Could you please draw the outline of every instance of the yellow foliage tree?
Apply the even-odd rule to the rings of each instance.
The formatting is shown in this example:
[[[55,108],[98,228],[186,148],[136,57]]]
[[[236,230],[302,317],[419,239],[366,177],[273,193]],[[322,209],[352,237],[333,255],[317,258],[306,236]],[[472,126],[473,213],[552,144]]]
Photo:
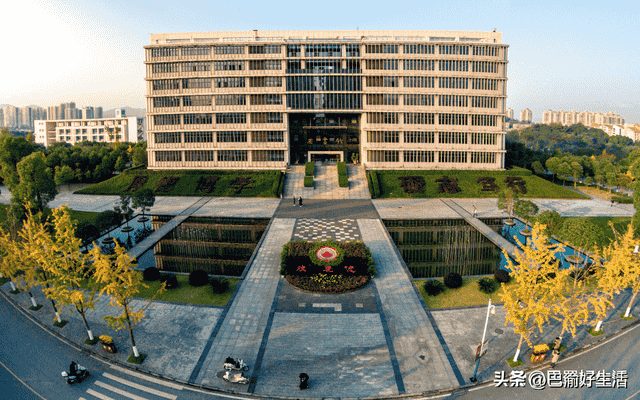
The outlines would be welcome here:
[[[16,286],[16,278],[20,271],[20,266],[18,258],[15,255],[15,243],[9,232],[6,232],[0,228],[0,272],[2,276],[10,279],[10,284],[13,292],[15,293],[19,292]]]
[[[122,313],[118,316],[104,316],[109,326],[117,330],[127,327],[130,335],[134,358],[140,357],[135,341],[133,331],[133,325],[141,320],[144,316],[144,310],[150,305],[151,299],[143,306],[136,310],[131,305],[133,297],[141,287],[147,287],[142,281],[142,275],[133,269],[134,264],[132,258],[127,254],[125,248],[116,243],[113,255],[106,255],[101,253],[99,248],[94,243],[94,247],[89,253],[95,269],[94,278],[97,284],[101,286],[100,295],[104,293],[110,296],[111,300],[110,304],[122,309]],[[164,288],[164,282],[156,294],[157,296]]]
[[[544,325],[548,323],[553,305],[561,295],[561,291],[556,287],[555,277],[559,269],[559,262],[554,256],[555,251],[562,251],[562,247],[552,250],[548,249],[548,238],[544,233],[545,225],[535,223],[529,243],[525,245],[518,241],[521,250],[515,253],[515,263],[506,255],[508,267],[512,272],[513,283],[509,284],[502,283],[503,292],[500,297],[506,311],[506,318],[505,325],[512,323],[516,334],[520,334],[520,338],[514,359],[516,363],[521,350],[521,346],[524,340],[532,347],[531,337],[534,333],[536,327],[542,334]]]

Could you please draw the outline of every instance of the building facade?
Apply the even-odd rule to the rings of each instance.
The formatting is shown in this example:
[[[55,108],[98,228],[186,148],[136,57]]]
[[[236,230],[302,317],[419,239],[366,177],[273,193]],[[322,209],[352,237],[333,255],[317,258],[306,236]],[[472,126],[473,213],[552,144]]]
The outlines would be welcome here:
[[[520,122],[525,123],[532,123],[533,118],[532,117],[532,112],[530,109],[526,108],[526,109],[521,110],[520,117]]]
[[[504,167],[506,96],[508,49],[497,32],[418,31],[299,31],[172,33],[151,35],[151,45],[145,46],[147,118],[147,137],[150,169],[283,169],[287,164],[311,160],[356,160],[373,169],[500,169]]]
[[[559,124],[567,126],[579,123],[588,126],[595,124],[600,125],[613,124],[624,125],[625,119],[614,113],[613,112],[603,113],[599,111],[595,112],[591,112],[585,111],[581,112],[571,111],[556,111],[548,110],[543,113],[542,124]]]
[[[73,144],[85,141],[101,142],[108,143],[117,141],[122,142],[138,142],[138,132],[139,126],[137,117],[126,117],[122,118],[83,119],[67,120],[36,120],[34,130],[35,142],[48,146],[56,142],[64,142]]]
[[[507,108],[506,111],[506,118],[512,120],[514,119],[514,110],[510,108]]]

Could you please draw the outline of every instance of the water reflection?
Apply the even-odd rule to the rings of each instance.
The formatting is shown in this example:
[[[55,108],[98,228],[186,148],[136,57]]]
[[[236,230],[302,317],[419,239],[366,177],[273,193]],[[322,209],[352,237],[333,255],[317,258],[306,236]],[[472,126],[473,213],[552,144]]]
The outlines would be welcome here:
[[[264,232],[270,219],[203,217],[190,217],[166,235],[150,250],[144,253],[139,259],[139,268],[146,268],[154,266],[161,270],[188,273],[197,269],[201,269],[215,275],[240,276]],[[154,229],[158,229],[163,222],[153,220]]]

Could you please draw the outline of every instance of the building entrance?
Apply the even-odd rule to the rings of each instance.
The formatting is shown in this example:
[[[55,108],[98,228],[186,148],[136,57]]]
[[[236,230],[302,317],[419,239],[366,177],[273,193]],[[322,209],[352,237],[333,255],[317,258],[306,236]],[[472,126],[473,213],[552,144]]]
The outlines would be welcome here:
[[[307,154],[307,161],[317,161],[329,163],[336,163],[339,161],[344,161],[344,152],[340,151],[309,151]]]
[[[360,114],[331,114],[327,113],[317,114],[290,114],[289,116],[289,126],[291,163],[299,163],[311,160],[336,162],[352,160],[352,155],[360,153]]]

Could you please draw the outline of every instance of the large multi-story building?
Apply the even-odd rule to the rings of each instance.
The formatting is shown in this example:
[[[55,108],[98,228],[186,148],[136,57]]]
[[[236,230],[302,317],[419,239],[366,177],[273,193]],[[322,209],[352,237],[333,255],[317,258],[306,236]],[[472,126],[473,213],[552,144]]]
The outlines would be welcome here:
[[[48,146],[56,142],[64,142],[73,144],[84,141],[103,142],[107,143],[116,141],[123,142],[139,142],[139,137],[138,132],[139,126],[137,117],[124,117],[120,118],[83,119],[65,120],[36,120],[34,132],[35,142]]]
[[[533,118],[532,117],[532,112],[530,109],[526,108],[526,109],[521,110],[520,117],[520,122],[525,123],[531,123]]]
[[[291,163],[313,160],[360,160],[367,168],[386,169],[500,169],[504,168],[506,79],[508,48],[499,32],[422,31],[357,31],[299,31],[172,33],[151,35],[151,44],[145,48],[149,168],[155,169],[280,169]]]
[[[595,124],[601,125],[606,124],[612,125],[613,124],[624,125],[625,119],[613,112],[603,113],[599,111],[595,112],[591,112],[585,111],[581,112],[569,111],[556,111],[548,110],[543,113],[542,124],[559,124],[567,126],[579,123],[588,126]]]

